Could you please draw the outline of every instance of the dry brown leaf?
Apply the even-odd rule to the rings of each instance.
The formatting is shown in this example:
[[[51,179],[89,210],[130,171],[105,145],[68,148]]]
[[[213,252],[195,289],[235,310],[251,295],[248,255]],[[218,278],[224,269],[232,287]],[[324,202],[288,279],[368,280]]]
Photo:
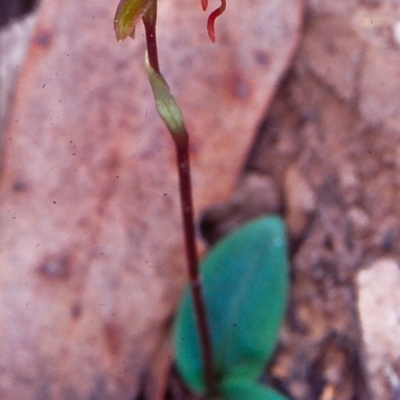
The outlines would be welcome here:
[[[0,398],[5,400],[80,399],[132,399],[137,392],[163,331],[162,327],[170,317],[185,279],[181,226],[173,145],[157,116],[143,66],[144,40],[139,29],[135,41],[116,42],[111,24],[116,5],[109,1],[90,2],[67,0],[60,2],[44,0],[39,7],[37,24],[17,87],[3,139],[5,146],[0,196],[0,365]],[[205,29],[206,18],[197,2],[174,1],[160,1],[159,34],[161,63],[165,76],[182,107],[191,134],[194,190],[197,211],[211,202],[226,198],[233,185],[256,128],[295,49],[299,33],[302,4],[301,0],[275,1],[254,0],[244,5],[240,0],[230,0],[228,11],[217,22],[217,45],[210,44]]]

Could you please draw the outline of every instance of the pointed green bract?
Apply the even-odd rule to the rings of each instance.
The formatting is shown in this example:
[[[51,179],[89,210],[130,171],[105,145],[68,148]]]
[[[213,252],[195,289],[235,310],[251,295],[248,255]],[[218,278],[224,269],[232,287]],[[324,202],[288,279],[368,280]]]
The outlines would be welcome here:
[[[122,41],[133,34],[136,25],[140,18],[142,18],[150,6],[153,0],[121,0],[118,6],[114,20],[114,28],[116,36],[118,41]]]
[[[146,55],[146,68],[149,80],[153,93],[158,113],[172,135],[174,139],[178,139],[186,134],[186,130],[183,119],[182,114],[178,105],[170,90],[168,85],[162,75],[156,72],[152,67],[149,62],[147,54]]]
[[[201,271],[208,323],[211,331],[216,378],[219,384],[228,379],[254,381],[260,376],[275,347],[279,329],[285,310],[287,296],[288,278],[287,244],[282,220],[276,216],[268,216],[252,221],[231,234],[213,248],[201,264]],[[186,383],[196,392],[204,393],[203,370],[197,331],[195,325],[191,293],[186,289],[177,317],[174,335],[177,367]]]

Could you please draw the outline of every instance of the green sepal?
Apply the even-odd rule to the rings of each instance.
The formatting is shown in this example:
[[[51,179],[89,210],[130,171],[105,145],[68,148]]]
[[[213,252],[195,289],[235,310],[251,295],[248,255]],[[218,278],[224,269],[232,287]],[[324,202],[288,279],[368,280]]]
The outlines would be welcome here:
[[[117,8],[114,20],[114,30],[118,41],[122,41],[129,36],[134,36],[134,31],[138,21],[142,18],[154,0],[121,0]]]
[[[129,33],[129,37],[132,39],[135,39],[135,30],[136,32],[135,27],[130,34]]]

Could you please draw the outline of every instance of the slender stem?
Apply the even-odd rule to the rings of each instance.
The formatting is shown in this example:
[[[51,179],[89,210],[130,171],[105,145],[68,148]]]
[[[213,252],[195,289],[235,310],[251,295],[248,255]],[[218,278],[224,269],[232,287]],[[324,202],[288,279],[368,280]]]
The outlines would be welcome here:
[[[201,281],[199,273],[198,262],[195,241],[195,231],[194,226],[191,177],[190,171],[189,144],[188,135],[186,134],[177,140],[175,140],[177,161],[179,174],[180,195],[184,229],[186,254],[187,256],[189,277],[197,326],[199,334],[203,359],[205,384],[208,398],[216,395],[213,366],[212,344],[207,321],[206,312]]]
[[[157,11],[156,8],[157,2],[154,0],[153,5],[143,19],[145,30],[146,39],[148,56],[150,64],[156,73],[161,74],[159,64],[157,44],[156,35],[156,15]]]
[[[209,398],[216,396],[216,390],[213,366],[212,343],[207,321],[205,305],[202,287],[199,271],[196,247],[192,193],[189,152],[189,137],[186,131],[178,137],[173,136],[176,149],[181,205],[185,242],[186,255],[188,264],[188,271],[194,307],[195,318],[200,339],[204,370],[204,378],[206,389],[206,396]],[[157,11],[156,7],[157,1],[155,0],[143,19],[145,28],[148,55],[149,63],[156,72],[160,75],[156,36],[156,15]]]

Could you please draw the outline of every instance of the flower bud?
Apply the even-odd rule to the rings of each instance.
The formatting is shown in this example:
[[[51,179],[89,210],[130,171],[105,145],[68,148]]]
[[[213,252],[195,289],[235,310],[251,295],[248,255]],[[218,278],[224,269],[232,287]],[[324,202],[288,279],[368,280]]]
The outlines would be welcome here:
[[[149,8],[152,2],[157,0],[121,0],[118,6],[115,17],[114,22],[114,28],[117,40],[121,42],[129,36],[133,37],[135,28],[137,23],[143,16]]]

